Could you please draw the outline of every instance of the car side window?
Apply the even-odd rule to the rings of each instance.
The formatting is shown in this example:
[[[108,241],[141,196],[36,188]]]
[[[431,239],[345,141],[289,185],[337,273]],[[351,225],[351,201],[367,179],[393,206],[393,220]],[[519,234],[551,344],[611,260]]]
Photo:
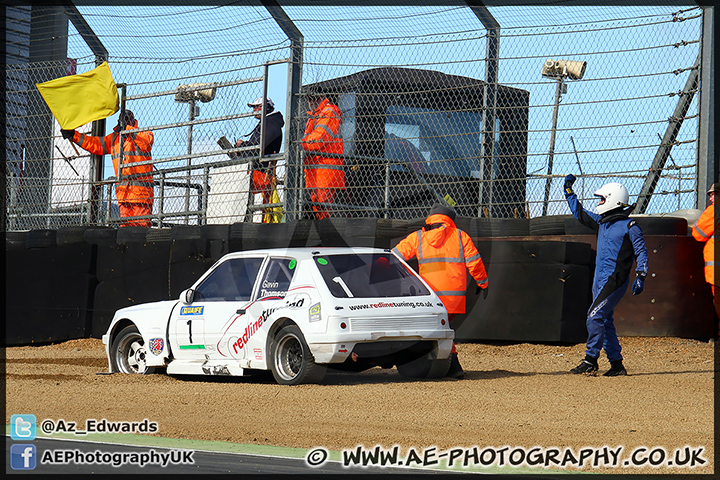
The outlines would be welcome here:
[[[254,284],[263,261],[263,258],[243,258],[229,260],[219,265],[196,289],[196,300],[201,301],[247,301],[251,299]]]
[[[285,298],[295,271],[296,260],[288,258],[272,258],[269,262],[264,274],[261,280],[260,284],[259,299],[270,297],[275,298]]]

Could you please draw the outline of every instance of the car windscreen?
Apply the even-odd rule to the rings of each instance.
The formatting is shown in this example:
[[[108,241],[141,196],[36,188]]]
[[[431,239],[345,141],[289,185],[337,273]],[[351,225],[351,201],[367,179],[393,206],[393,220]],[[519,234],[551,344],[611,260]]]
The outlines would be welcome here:
[[[319,255],[314,258],[316,265],[333,296],[339,298],[380,298],[410,296],[421,296],[430,295],[430,292],[415,274],[392,254],[353,254]]]

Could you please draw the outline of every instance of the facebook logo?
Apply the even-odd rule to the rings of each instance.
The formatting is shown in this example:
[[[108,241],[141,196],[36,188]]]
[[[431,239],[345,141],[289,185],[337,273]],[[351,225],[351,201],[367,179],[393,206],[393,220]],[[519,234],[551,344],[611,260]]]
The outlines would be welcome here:
[[[32,470],[36,468],[36,449],[35,445],[29,444],[13,444],[11,447],[11,468],[15,470]]]
[[[11,438],[14,440],[23,440],[27,441],[36,439],[36,419],[35,415],[29,414],[16,414],[11,416]]]

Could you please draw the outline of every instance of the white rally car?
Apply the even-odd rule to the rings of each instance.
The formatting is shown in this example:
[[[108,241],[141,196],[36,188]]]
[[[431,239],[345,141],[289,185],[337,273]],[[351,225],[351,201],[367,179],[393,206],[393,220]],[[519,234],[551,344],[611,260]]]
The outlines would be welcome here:
[[[277,383],[290,385],[321,382],[329,365],[338,370],[360,371],[376,366],[391,368],[394,364],[402,376],[420,378],[440,378],[448,372],[454,332],[449,326],[447,312],[439,298],[405,261],[389,250],[374,248],[305,248],[269,249],[230,253],[221,258],[190,288],[181,293],[179,300],[155,302],[126,307],[117,311],[103,338],[111,372],[148,373],[164,367],[167,374],[212,375],[242,375],[247,370],[271,370]]]

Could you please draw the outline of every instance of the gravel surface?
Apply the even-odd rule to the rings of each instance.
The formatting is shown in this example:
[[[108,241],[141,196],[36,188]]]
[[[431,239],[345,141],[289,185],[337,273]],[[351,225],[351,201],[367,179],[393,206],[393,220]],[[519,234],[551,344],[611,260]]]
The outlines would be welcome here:
[[[6,425],[14,413],[34,413],[38,419],[63,419],[84,425],[87,418],[140,422],[146,418],[159,424],[157,436],[303,448],[322,446],[337,451],[362,446],[409,449],[471,447],[572,448],[575,453],[586,447],[623,447],[621,458],[628,458],[633,449],[661,447],[671,456],[676,449],[705,447],[701,455],[708,463],[692,469],[662,466],[596,468],[586,465],[585,470],[597,473],[641,473],[714,474],[714,346],[697,340],[666,337],[626,337],[620,339],[629,376],[612,378],[567,373],[584,357],[584,345],[561,345],[466,343],[458,344],[459,357],[466,372],[465,378],[416,381],[400,377],[395,369],[376,368],[360,373],[328,373],[322,385],[279,386],[267,374],[236,378],[174,377],[164,375],[96,375],[108,369],[103,343],[97,339],[72,340],[54,345],[6,348]],[[610,367],[604,354],[600,360],[600,374]],[[568,467],[563,472],[578,472],[578,467]]]

